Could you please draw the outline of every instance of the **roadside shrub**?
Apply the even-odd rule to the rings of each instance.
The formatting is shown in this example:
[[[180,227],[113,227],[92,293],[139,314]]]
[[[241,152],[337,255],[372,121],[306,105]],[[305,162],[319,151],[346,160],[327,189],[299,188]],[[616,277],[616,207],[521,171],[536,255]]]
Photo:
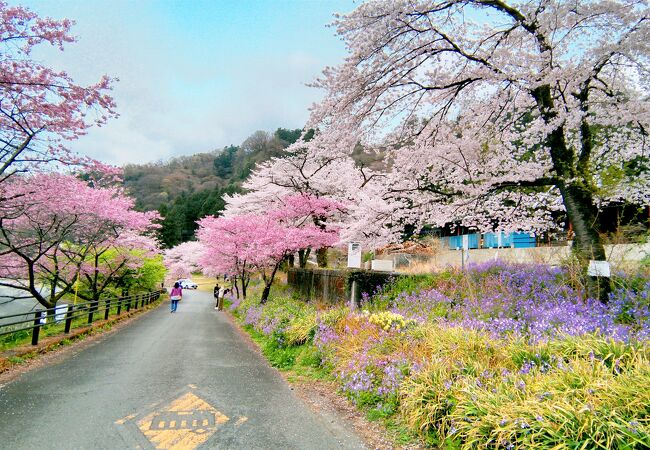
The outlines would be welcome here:
[[[317,326],[316,317],[316,310],[313,305],[288,297],[272,298],[265,304],[260,306],[258,302],[250,302],[248,299],[239,306],[239,313],[243,318],[244,324],[252,326],[255,330],[273,338],[278,346],[291,346],[303,344],[311,340],[315,334]]]
[[[650,412],[650,392],[646,387],[650,379],[648,360],[636,361],[634,369],[618,374],[597,359],[576,358],[567,360],[557,360],[557,364],[539,365],[524,364],[518,371],[478,364],[470,373],[444,364],[431,364],[412,377],[405,380],[400,391],[402,413],[409,424],[424,434],[433,435],[438,442],[456,441],[460,448],[558,448],[564,446],[572,448],[645,448],[650,444],[650,425],[648,419]]]
[[[385,331],[392,329],[399,331],[416,322],[412,320],[407,320],[401,315],[390,311],[386,311],[370,314],[365,310],[369,322],[375,324]]]
[[[281,367],[317,367],[330,372],[338,382],[341,392],[375,419],[391,418],[415,432],[428,444],[446,448],[618,448],[623,449],[650,448],[650,313],[649,308],[650,282],[618,283],[607,305],[580,297],[561,269],[542,266],[507,265],[493,262],[469,267],[465,273],[455,269],[422,278],[399,279],[366,301],[367,311],[351,311],[345,305],[323,309],[293,299],[275,299],[262,307],[254,304],[240,305],[241,317],[264,336],[274,365]]]

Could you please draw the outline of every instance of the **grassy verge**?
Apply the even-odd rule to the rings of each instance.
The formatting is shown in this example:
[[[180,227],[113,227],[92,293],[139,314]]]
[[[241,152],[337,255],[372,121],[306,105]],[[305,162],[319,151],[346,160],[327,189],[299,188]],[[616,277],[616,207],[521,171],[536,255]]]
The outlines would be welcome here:
[[[301,315],[307,310],[314,313],[321,307],[308,305],[297,299],[285,285],[274,286],[275,300],[271,300],[264,308],[258,306],[262,286],[252,284],[247,302],[226,301],[226,307],[230,310],[243,329],[258,346],[271,365],[281,371],[290,382],[305,383],[321,381],[337,384],[335,368],[328,360],[324,350],[314,343],[316,317],[309,314]],[[386,430],[385,438],[391,441],[394,446],[419,447],[423,442],[418,434],[409,429],[406,423],[396,414],[396,404],[388,405],[378,409],[375,402],[361,402],[341,389],[337,393],[353,402],[365,415],[367,420],[381,423]],[[268,326],[260,327],[260,323],[255,321],[259,310],[267,310],[266,316],[274,322],[273,332]],[[329,312],[332,320],[341,314],[339,310]],[[324,317],[329,313],[323,308]]]
[[[277,340],[260,332],[255,330],[251,325],[245,325],[243,328],[257,344],[272,366],[278,369],[289,373],[289,377],[294,379],[305,378],[320,380],[326,379],[331,380],[332,378],[330,374],[322,365],[322,356],[317,348],[310,344],[304,344],[296,346],[286,346],[279,344]]]
[[[234,313],[274,366],[286,371],[294,371],[301,377],[322,377],[336,382],[340,392],[357,405],[371,419],[383,422],[398,443],[411,444],[421,439],[432,447],[455,449],[494,448],[563,448],[650,449],[650,283],[645,280],[615,291],[608,305],[582,299],[560,270],[541,266],[528,267],[491,264],[439,275],[402,280],[367,300],[365,311],[350,311],[347,307],[306,303],[284,292],[262,306],[254,289],[248,300],[237,304]]]

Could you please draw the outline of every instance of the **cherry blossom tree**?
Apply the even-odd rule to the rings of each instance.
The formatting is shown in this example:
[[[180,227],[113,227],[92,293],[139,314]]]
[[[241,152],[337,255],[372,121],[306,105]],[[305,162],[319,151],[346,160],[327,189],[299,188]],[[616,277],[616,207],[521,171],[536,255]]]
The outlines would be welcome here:
[[[347,206],[343,203],[327,197],[319,197],[306,193],[283,196],[269,212],[270,216],[286,226],[301,229],[311,225],[321,230],[322,237],[329,239],[334,231],[337,237],[344,216],[347,211]],[[316,243],[312,245],[298,249],[299,265],[302,268],[306,267],[308,257],[312,249],[316,249],[318,267],[327,267],[327,249],[331,245],[325,245],[314,236],[315,240],[305,238],[304,243]],[[293,256],[293,251],[287,255],[290,260]],[[336,243],[339,239],[335,239],[332,244]]]
[[[157,218],[157,214],[152,212],[142,213],[134,210],[134,201],[125,195],[121,189],[114,187],[93,188],[88,183],[69,175],[51,173],[15,177],[0,186],[0,193],[4,199],[0,205],[0,286],[10,287],[30,294],[46,308],[52,308],[66,293],[70,292],[77,277],[84,277],[90,282],[106,279],[109,268],[100,266],[101,255],[109,248],[135,248],[137,243],[147,239],[133,236],[145,233],[156,226],[151,222]],[[95,283],[95,294],[99,285]]]
[[[319,149],[314,147],[308,140],[299,146],[292,145],[285,151],[286,155],[259,164],[242,186],[246,192],[242,194],[225,195],[226,206],[224,215],[229,216],[245,214],[262,214],[271,209],[283,206],[286,198],[322,199],[330,202],[330,210],[325,213],[311,213],[311,219],[315,224],[325,229],[330,220],[342,221],[342,214],[348,209],[343,207],[354,199],[350,191],[351,186],[363,187],[364,168],[356,165],[353,159],[348,155],[343,153],[335,156],[320,157]],[[327,266],[327,248],[322,248],[317,251],[317,260],[320,267]],[[304,267],[311,250],[302,248],[299,252],[300,267]]]
[[[200,262],[204,247],[199,241],[187,241],[165,251],[164,254],[164,262],[168,270],[169,276],[173,279],[177,279],[190,277],[192,273],[201,271]]]
[[[208,273],[227,273],[238,278],[241,284],[242,295],[246,298],[246,291],[251,273],[260,271],[265,284],[260,303],[266,302],[275,276],[280,265],[290,254],[305,248],[319,248],[334,245],[338,240],[338,231],[334,228],[325,228],[315,225],[310,219],[312,214],[329,213],[334,205],[333,201],[300,196],[285,198],[283,206],[271,210],[264,214],[252,214],[220,218],[208,217],[199,221],[198,239],[205,247],[201,261]]]
[[[220,217],[208,216],[199,220],[197,234],[198,239],[203,248],[202,254],[199,260],[204,274],[211,276],[217,276],[221,274],[228,274],[235,282],[240,281],[242,297],[246,299],[247,289],[251,275],[255,268],[254,261],[259,255],[257,246],[254,244],[259,236],[263,236],[265,230],[260,228],[262,224],[259,220],[261,216],[251,214],[228,217]]]
[[[103,171],[108,167],[95,161],[75,155],[65,147],[64,142],[78,138],[93,124],[101,125],[115,115],[113,99],[107,94],[113,81],[104,75],[96,84],[85,86],[77,85],[67,73],[44,66],[32,58],[32,50],[38,45],[50,45],[63,50],[65,44],[74,42],[75,38],[69,33],[73,22],[67,19],[57,20],[40,17],[28,9],[21,7],[11,7],[0,0],[0,183],[16,173],[56,163],[82,165],[91,170],[99,168]]]
[[[75,289],[80,298],[92,302],[94,307],[102,296],[114,289],[124,288],[126,292],[129,286],[139,275],[140,270],[148,260],[154,258],[159,252],[158,242],[152,237],[138,233],[147,231],[154,227],[149,225],[142,229],[127,228],[119,231],[113,228],[113,234],[107,233],[104,238],[89,240],[82,244],[63,246],[63,252],[68,263],[78,265],[78,278],[74,279],[69,277],[61,278],[61,285],[72,290],[77,279],[81,282],[81,289]],[[128,278],[131,282],[127,283]]]
[[[647,148],[650,38],[647,2],[631,0],[600,1],[414,0],[380,0],[365,3],[348,15],[338,17],[335,24],[350,53],[340,66],[327,69],[316,85],[327,91],[324,100],[313,108],[309,126],[322,131],[314,138],[324,143],[346,142],[352,134],[368,147],[381,145],[390,164],[381,195],[367,212],[376,210],[384,221],[383,233],[394,239],[401,224],[411,224],[460,222],[481,229],[538,229],[547,224],[550,210],[564,208],[575,232],[574,251],[581,260],[605,260],[605,252],[596,226],[599,206],[615,198],[647,203],[650,191]],[[588,294],[606,300],[609,283],[592,283]],[[323,156],[340,154],[340,144],[329,150],[324,144]]]

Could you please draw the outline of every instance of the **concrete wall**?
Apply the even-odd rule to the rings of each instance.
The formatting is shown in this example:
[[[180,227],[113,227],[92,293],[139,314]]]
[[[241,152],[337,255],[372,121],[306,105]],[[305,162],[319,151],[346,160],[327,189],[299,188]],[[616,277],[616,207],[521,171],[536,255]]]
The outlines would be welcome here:
[[[331,303],[347,302],[351,300],[351,290],[353,285],[355,289],[355,302],[359,302],[363,293],[370,295],[374,294],[377,288],[382,286],[391,280],[396,275],[389,272],[383,272],[353,269],[341,270],[309,269],[290,268],[287,273],[287,282],[305,301],[316,300]]]
[[[559,246],[557,247],[513,248],[489,249],[470,249],[465,263],[479,263],[496,260],[518,263],[540,263],[552,265],[557,265],[570,256],[570,246]],[[378,259],[388,259],[394,262],[397,271],[409,268],[416,269],[420,267],[424,270],[441,269],[447,266],[459,267],[462,263],[461,258],[462,252],[458,250],[442,250],[433,255],[419,255],[397,254],[379,256]],[[650,244],[619,244],[605,246],[608,260],[614,268],[636,263],[650,254]]]
[[[345,271],[337,270],[313,269],[304,269],[290,268],[287,274],[287,283],[295,290],[306,300],[316,300],[334,303],[349,299],[350,293],[348,286],[346,284],[347,279]]]

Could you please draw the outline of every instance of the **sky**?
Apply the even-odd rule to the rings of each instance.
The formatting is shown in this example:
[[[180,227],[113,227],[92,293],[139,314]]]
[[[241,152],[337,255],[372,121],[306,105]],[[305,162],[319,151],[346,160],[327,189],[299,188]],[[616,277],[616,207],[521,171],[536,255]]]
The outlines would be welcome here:
[[[14,0],[9,4],[25,6],[40,15],[57,19],[68,18],[77,21],[72,31],[79,41],[67,45],[63,53],[49,48],[39,48],[34,54],[36,59],[57,69],[66,70],[79,84],[92,84],[105,74],[119,79],[112,92],[120,116],[101,128],[94,127],[83,137],[70,145],[73,150],[111,164],[143,163],[219,149],[231,144],[238,145],[256,130],[273,131],[278,128],[301,128],[308,118],[309,106],[322,97],[322,91],[305,85],[317,78],[326,66],[339,64],[345,56],[344,45],[329,25],[334,13],[350,13],[359,3],[352,0],[155,0]]]

